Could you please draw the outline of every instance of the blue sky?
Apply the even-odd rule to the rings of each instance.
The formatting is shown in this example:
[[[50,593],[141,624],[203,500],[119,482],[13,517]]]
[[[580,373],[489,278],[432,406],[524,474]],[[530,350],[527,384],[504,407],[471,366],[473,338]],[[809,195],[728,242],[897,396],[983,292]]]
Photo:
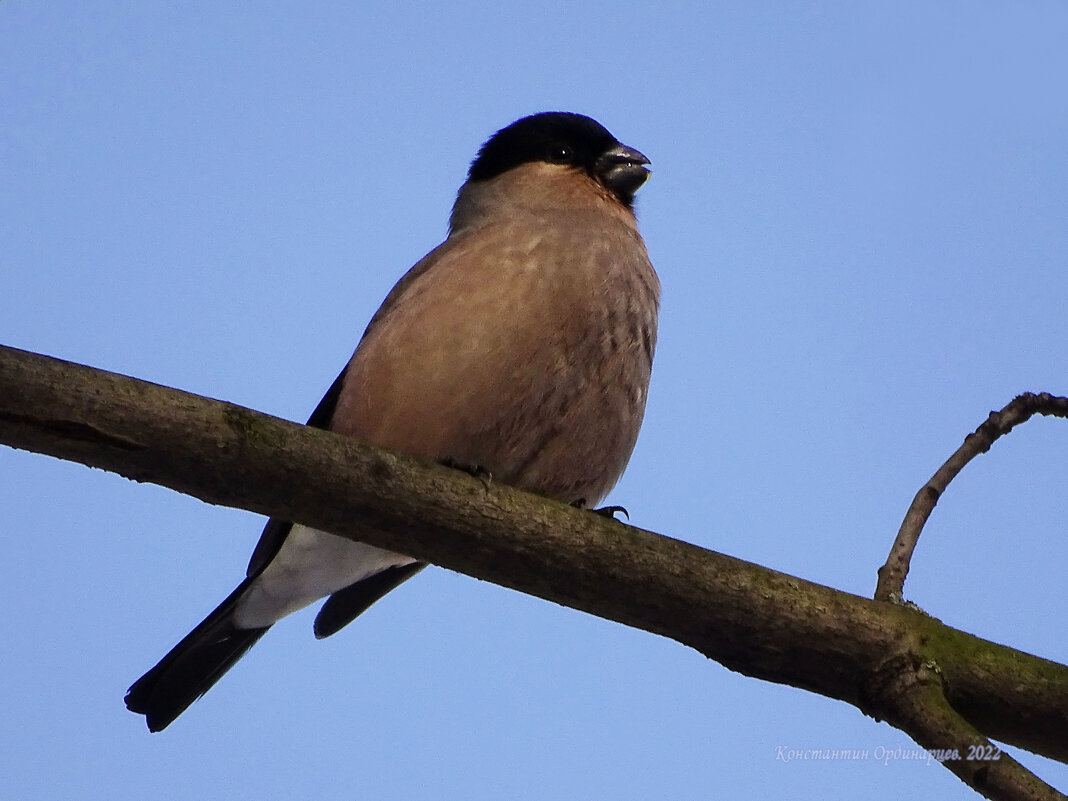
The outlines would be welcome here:
[[[654,177],[639,195],[639,221],[664,287],[659,348],[645,427],[628,472],[609,500],[627,506],[634,524],[865,596],[914,492],[985,416],[1025,389],[1068,394],[1068,49],[1068,10],[1060,3],[659,3],[454,4],[41,2],[0,4],[0,341],[303,420],[332,381],[391,283],[444,236],[451,201],[479,144],[496,129],[534,110],[586,112],[653,160]],[[314,641],[311,609],[286,620],[167,732],[153,736],[122,705],[124,689],[233,589],[262,526],[261,519],[73,464],[0,448],[4,680],[0,686],[0,794],[9,799],[364,798],[875,798],[976,798],[943,768],[874,757],[877,748],[913,747],[906,736],[842,703],[736,675],[683,646],[443,570],[426,571],[333,639]],[[938,505],[917,552],[905,595],[950,625],[1065,663],[1063,567],[1068,559],[1068,423],[1038,419],[1015,431],[967,469]],[[869,749],[873,758],[854,762],[783,762],[776,747]],[[1068,767],[1023,754],[1043,778],[1068,788]]]

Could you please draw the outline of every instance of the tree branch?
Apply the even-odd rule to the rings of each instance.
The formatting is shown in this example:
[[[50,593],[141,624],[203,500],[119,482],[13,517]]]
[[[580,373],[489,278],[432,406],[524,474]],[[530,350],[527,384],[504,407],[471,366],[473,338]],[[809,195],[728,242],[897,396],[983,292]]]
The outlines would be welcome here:
[[[907,732],[946,767],[966,783],[988,797],[1014,801],[1051,801],[1066,797],[1041,781],[1014,759],[992,743],[964,719],[948,702],[940,668],[935,663],[920,664],[915,670],[900,672],[885,688],[892,697],[887,721]],[[963,744],[964,750],[958,745],[947,748],[946,743]]]
[[[907,512],[884,565],[879,569],[875,600],[898,601],[902,600],[903,586],[912,556],[923,528],[939,499],[950,483],[973,458],[988,451],[995,441],[1036,414],[1068,418],[1068,398],[1053,396],[1047,393],[1025,393],[1018,396],[999,412],[990,412],[987,420],[965,438],[964,442],[917,493]]]
[[[902,728],[925,747],[966,750],[975,738],[951,727],[931,732],[914,713],[916,671],[938,669],[941,680],[936,696],[975,731],[1068,763],[1068,668],[949,628],[911,609],[854,596],[503,486],[485,483],[462,472],[383,451],[341,436],[263,415],[241,407],[39,355],[0,346],[0,442],[117,472],[138,481],[150,481],[207,501],[292,520],[386,548],[618,622],[672,638],[741,673],[837,698]],[[1021,768],[992,789],[975,778],[985,771],[954,771],[988,797],[1015,798],[1002,787],[1039,781]]]

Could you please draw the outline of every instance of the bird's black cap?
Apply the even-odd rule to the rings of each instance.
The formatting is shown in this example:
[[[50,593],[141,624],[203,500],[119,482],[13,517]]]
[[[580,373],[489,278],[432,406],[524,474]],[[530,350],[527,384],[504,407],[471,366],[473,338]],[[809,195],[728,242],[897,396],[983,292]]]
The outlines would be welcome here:
[[[648,159],[638,151],[623,145],[600,123],[584,115],[566,112],[546,112],[525,117],[498,131],[483,145],[471,165],[468,178],[472,182],[489,180],[525,163],[543,162],[567,165],[580,169],[599,180],[627,206],[632,205],[634,193],[648,176]]]

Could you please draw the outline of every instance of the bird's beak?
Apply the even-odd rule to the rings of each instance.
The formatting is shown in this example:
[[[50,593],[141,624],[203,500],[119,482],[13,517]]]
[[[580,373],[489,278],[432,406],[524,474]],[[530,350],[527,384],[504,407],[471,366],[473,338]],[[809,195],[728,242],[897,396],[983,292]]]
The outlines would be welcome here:
[[[644,166],[650,164],[649,159],[635,149],[620,144],[603,153],[595,162],[595,172],[606,187],[621,197],[629,200],[644,183],[650,175],[650,171]]]

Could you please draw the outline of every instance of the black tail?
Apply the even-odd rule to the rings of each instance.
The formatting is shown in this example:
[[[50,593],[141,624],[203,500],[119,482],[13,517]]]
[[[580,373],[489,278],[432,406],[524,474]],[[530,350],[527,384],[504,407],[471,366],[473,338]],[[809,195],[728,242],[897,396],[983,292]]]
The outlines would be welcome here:
[[[132,685],[125,697],[127,709],[145,715],[149,731],[156,732],[163,730],[197,699],[206,692],[236,663],[269,628],[241,629],[233,624],[233,608],[251,580],[246,580],[213,612],[179,643],[154,667]]]

